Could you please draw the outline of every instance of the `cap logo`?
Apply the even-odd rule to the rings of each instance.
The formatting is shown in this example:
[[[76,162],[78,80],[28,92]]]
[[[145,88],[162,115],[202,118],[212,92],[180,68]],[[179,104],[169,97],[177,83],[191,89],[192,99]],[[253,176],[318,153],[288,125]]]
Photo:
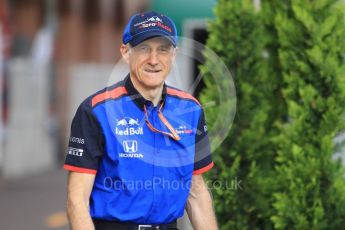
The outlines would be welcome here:
[[[158,16],[154,16],[148,19],[147,20],[147,21],[154,22],[162,22],[162,21]]]
[[[145,23],[153,22],[152,23],[158,22],[163,23],[162,21],[163,20],[158,17],[159,16],[154,16],[150,18],[147,18],[146,20],[139,22],[135,24],[134,23],[134,27],[136,27]]]
[[[154,23],[156,22],[152,22],[150,23],[145,23],[141,24],[139,28],[141,29],[150,27],[154,27],[157,26],[162,28],[166,30],[171,33],[172,31],[173,30],[169,27],[160,22]]]

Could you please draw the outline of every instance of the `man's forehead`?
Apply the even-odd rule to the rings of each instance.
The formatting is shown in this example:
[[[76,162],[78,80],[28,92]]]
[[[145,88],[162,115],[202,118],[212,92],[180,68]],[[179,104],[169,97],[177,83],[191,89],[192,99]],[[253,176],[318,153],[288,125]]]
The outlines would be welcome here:
[[[161,37],[156,37],[150,38],[144,41],[137,45],[147,45],[164,46],[173,46],[173,44],[171,42],[168,38],[163,37],[159,36]]]

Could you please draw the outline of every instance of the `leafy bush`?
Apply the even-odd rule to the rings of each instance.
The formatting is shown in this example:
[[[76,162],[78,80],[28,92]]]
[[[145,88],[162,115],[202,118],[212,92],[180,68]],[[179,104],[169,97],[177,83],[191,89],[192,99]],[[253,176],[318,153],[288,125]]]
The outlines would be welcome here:
[[[207,44],[223,61],[233,73],[237,96],[237,113],[231,130],[222,145],[213,151],[215,167],[208,176],[211,181],[220,181],[229,184],[236,180],[242,182],[241,187],[219,188],[212,190],[218,219],[221,229],[342,229],[345,224],[345,183],[343,167],[332,159],[335,148],[333,140],[336,135],[344,130],[345,90],[345,28],[344,5],[337,0],[320,0],[316,1],[298,0],[275,1],[263,0],[261,11],[256,10],[250,0],[219,0],[215,10],[216,18],[210,23],[209,30],[210,34]],[[219,98],[219,85],[215,84],[212,75],[221,74],[209,53],[205,52],[206,62],[201,68],[204,75],[206,87],[201,96],[201,102],[217,101],[216,107],[205,108],[207,121],[211,127],[224,107]]]

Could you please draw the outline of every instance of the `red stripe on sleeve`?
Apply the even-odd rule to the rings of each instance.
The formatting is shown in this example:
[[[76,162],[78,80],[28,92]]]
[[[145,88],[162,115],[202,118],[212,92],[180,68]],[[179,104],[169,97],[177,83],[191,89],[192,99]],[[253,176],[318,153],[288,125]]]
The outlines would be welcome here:
[[[194,175],[202,174],[203,173],[209,170],[214,166],[214,162],[211,162],[210,164],[200,169],[194,171],[193,174]]]
[[[110,91],[108,91],[101,93],[97,95],[92,98],[92,107],[99,103],[104,101],[108,99],[114,99],[123,95],[123,94],[127,94],[125,87],[121,86],[123,87],[118,87]]]
[[[65,170],[76,172],[85,173],[92,174],[96,174],[97,172],[97,170],[90,169],[78,167],[65,164],[64,167]]]
[[[180,97],[182,98],[189,99],[194,101],[198,104],[201,105],[199,101],[196,98],[189,94],[185,92],[171,88],[167,88],[167,94]]]

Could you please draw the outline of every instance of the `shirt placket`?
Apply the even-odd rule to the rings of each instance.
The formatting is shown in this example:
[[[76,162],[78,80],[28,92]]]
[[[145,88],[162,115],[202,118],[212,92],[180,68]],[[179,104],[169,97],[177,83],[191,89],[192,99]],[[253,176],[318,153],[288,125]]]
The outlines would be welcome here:
[[[161,202],[165,202],[161,200],[161,195],[163,191],[163,178],[162,174],[159,169],[161,167],[156,167],[156,163],[155,159],[159,153],[159,143],[158,139],[162,134],[154,132],[152,132],[153,136],[152,146],[153,148],[153,157],[152,161],[153,173],[152,172],[153,178],[153,182],[152,180],[153,188],[152,186],[153,199],[152,206],[150,212],[150,216],[155,216],[159,215],[159,211],[158,208]],[[151,124],[155,127],[160,128],[160,125],[158,115],[158,107],[151,107],[149,111],[149,117]]]

